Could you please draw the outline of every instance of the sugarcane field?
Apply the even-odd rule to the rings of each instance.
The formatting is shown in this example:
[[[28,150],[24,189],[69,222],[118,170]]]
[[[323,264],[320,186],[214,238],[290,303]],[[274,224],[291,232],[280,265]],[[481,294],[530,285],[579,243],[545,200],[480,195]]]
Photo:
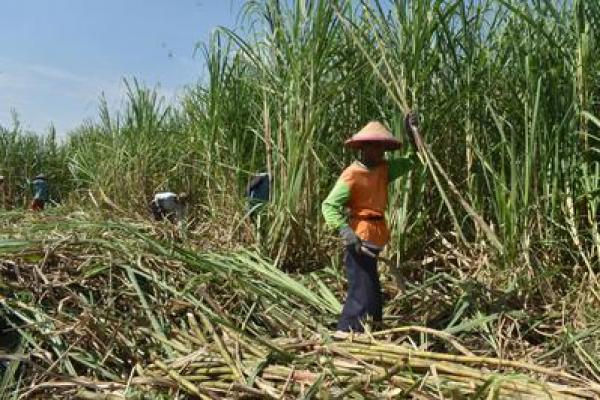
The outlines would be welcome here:
[[[43,399],[121,400],[247,399],[600,399],[600,2],[589,0],[372,0],[91,1],[85,2],[30,0],[0,4],[0,142],[0,400]]]

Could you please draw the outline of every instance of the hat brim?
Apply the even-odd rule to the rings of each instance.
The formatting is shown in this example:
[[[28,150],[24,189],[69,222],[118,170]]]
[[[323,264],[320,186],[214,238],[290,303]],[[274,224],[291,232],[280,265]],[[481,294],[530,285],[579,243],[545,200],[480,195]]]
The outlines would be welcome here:
[[[352,138],[345,141],[345,146],[349,148],[356,149],[360,149],[367,145],[371,144],[375,144],[382,145],[386,151],[395,150],[402,148],[402,143],[396,139],[392,139],[374,138],[364,137],[362,138]]]

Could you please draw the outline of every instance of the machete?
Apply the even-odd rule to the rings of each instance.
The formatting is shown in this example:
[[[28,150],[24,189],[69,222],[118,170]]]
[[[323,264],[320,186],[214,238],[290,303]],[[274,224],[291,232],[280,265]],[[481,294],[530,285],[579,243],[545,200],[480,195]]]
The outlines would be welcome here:
[[[403,293],[406,291],[406,282],[402,274],[400,269],[399,269],[394,261],[388,258],[380,256],[372,252],[369,248],[365,246],[361,246],[361,252],[366,255],[384,263],[389,266],[391,274],[392,274],[396,283],[397,289]]]

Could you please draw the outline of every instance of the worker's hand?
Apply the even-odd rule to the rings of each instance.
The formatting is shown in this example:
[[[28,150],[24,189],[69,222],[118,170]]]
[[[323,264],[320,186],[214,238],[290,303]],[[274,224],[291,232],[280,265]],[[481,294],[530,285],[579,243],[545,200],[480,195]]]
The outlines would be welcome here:
[[[412,130],[413,129],[418,129],[419,125],[420,125],[419,116],[417,112],[415,111],[409,111],[406,115],[405,119],[408,127]]]
[[[419,120],[419,115],[414,111],[409,111],[405,117],[405,128],[410,142],[414,150],[417,151],[419,150],[420,141],[418,137],[418,131],[420,123]]]
[[[342,237],[345,246],[350,247],[355,250],[356,253],[361,253],[361,249],[362,245],[361,239],[357,236],[350,226],[346,225],[340,229],[340,236]]]

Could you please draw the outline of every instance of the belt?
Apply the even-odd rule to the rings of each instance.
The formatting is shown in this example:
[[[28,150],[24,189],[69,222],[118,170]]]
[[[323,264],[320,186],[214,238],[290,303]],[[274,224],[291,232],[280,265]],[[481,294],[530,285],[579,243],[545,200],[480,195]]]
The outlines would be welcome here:
[[[383,220],[385,219],[384,216],[367,216],[363,217],[359,216],[352,216],[353,219],[367,220],[371,220],[375,221],[379,220]]]

